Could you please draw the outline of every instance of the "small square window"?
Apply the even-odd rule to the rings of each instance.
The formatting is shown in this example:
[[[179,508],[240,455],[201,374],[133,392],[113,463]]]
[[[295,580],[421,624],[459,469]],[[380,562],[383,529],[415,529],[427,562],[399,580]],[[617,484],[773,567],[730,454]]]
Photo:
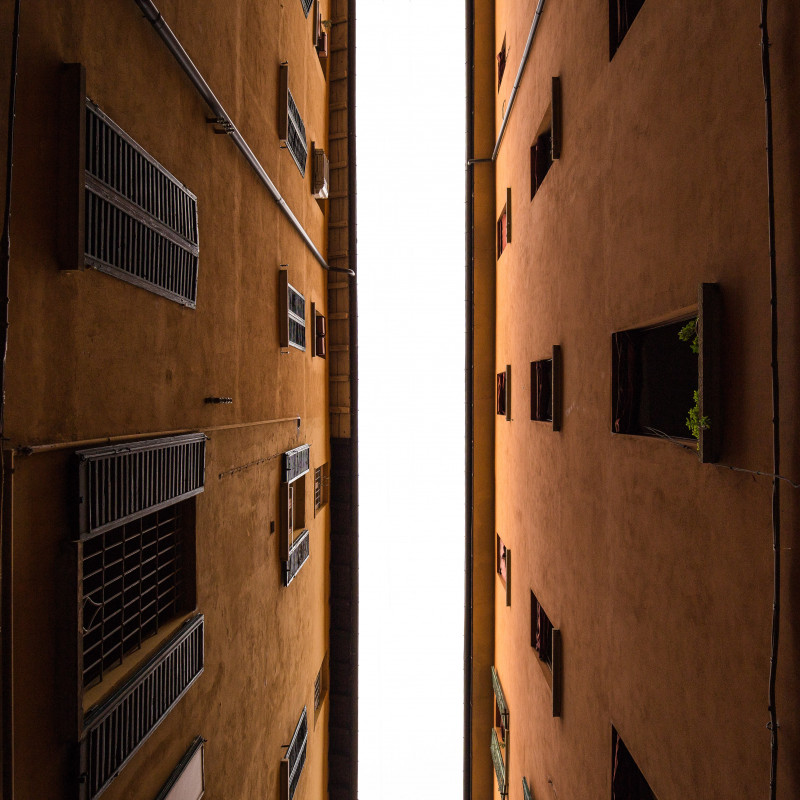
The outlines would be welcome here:
[[[511,420],[511,366],[507,365],[505,371],[497,374],[496,379],[496,414],[505,416],[507,420]]]
[[[610,43],[610,59],[613,57],[631,26],[638,13],[644,4],[644,0],[609,0],[609,21]]]
[[[326,317],[316,309],[316,303],[311,303],[312,339],[312,357],[326,358],[327,349],[326,344]]]
[[[496,571],[506,591],[506,606],[511,606],[511,584],[510,580],[511,566],[511,552],[505,545],[498,533],[496,536]]]
[[[511,189],[507,187],[506,194],[506,202],[497,221],[497,257],[498,260],[512,239],[511,218]]]
[[[612,725],[612,800],[658,800],[615,728]]]
[[[562,387],[561,347],[555,344],[552,351],[552,358],[531,362],[531,419],[537,421],[550,422],[556,432],[561,428]]]
[[[531,644],[539,658],[543,662],[552,670],[553,663],[552,654],[552,637],[553,625],[532,590],[531,592]]]
[[[539,128],[539,132],[531,148],[531,200],[534,197],[549,171],[554,161],[560,158],[562,117],[561,104],[561,90],[560,77],[552,77],[551,88],[551,104]]]

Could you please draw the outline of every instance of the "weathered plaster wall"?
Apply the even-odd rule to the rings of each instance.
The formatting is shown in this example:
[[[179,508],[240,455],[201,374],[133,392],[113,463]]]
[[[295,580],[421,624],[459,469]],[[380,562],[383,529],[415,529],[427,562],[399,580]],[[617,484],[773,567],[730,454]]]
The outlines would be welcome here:
[[[288,264],[290,282],[324,313],[327,307],[326,277],[227,136],[215,134],[205,120],[209,112],[132,0],[95,4],[74,0],[59,4],[27,0],[23,17],[17,125],[6,432],[13,446],[182,429],[208,430],[217,426],[299,416],[303,420],[209,432],[206,455],[206,489],[197,499],[197,607],[205,616],[205,672],[103,796],[110,798],[153,798],[196,734],[206,736],[206,798],[277,797],[279,762],[305,704],[309,711],[309,755],[295,798],[327,796],[327,703],[314,724],[314,680],[328,648],[328,508],[313,516],[313,469],[329,460],[327,363],[297,350],[280,354],[277,303],[279,265]],[[86,64],[88,96],[198,197],[200,260],[197,309],[193,311],[96,271],[61,272],[55,252],[59,64],[74,61]],[[317,246],[324,251],[327,237],[323,207],[311,197],[311,164],[303,179],[277,137],[278,70],[281,60],[290,61],[290,87],[306,125],[307,139],[327,148],[327,82],[299,1],[236,2],[161,0],[158,7]],[[14,478],[15,604],[16,798],[67,797],[74,763],[70,742],[59,727],[61,643],[57,636],[58,570],[75,562],[68,543],[76,499],[69,494],[69,451],[19,457]],[[306,479],[306,525],[311,531],[311,557],[288,588],[282,588],[277,535],[270,535],[270,521],[279,522],[280,453],[303,442],[311,444],[311,472]],[[234,404],[211,406],[202,402],[208,395],[231,396]]]
[[[701,5],[645,3],[613,60],[609,63],[607,3],[547,3],[496,166],[495,217],[513,188],[513,237],[497,265],[497,342],[495,372],[513,365],[512,422],[496,417],[496,526],[513,555],[511,608],[497,581],[495,597],[495,658],[511,712],[510,799],[520,800],[525,774],[536,797],[598,798],[611,793],[611,723],[615,725],[659,798],[756,796],[768,790],[769,734],[765,731],[772,579],[770,480],[699,464],[693,453],[657,439],[611,434],[611,333],[695,304],[700,281],[719,281],[723,295],[723,463],[771,472],[769,297],[764,111],[757,7],[732,0]],[[783,473],[797,478],[798,322],[797,238],[791,223],[798,201],[797,41],[800,19],[790,3],[775,3],[771,8],[780,310]],[[800,787],[797,696],[798,596],[793,541],[798,519],[797,491],[783,487],[783,620],[778,691],[781,734],[779,797],[795,797]],[[562,632],[565,664],[562,717],[550,717],[550,691],[530,644],[530,590]],[[564,421],[561,433],[530,419],[530,361],[547,357],[553,344],[561,344],[564,358]],[[530,200],[530,148],[549,105],[551,76],[562,76],[564,134],[562,152],[534,198]],[[508,35],[509,61],[494,112],[497,129],[524,47],[535,5],[498,2],[495,52]]]

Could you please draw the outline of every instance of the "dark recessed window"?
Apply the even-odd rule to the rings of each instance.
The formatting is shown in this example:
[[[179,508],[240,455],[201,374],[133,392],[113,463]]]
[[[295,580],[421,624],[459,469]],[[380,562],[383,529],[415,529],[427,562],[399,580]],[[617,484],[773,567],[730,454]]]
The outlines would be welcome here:
[[[644,0],[609,0],[610,58],[613,58],[615,53],[644,3]]]
[[[612,800],[658,800],[615,728],[612,725]]]
[[[497,55],[498,73],[498,79],[497,83],[499,92],[505,70],[507,59],[506,38],[504,37],[501,49],[500,50]]]
[[[496,536],[496,571],[505,589],[505,594],[506,606],[511,606],[511,584],[510,580],[511,566],[511,552],[505,545],[498,533]]]
[[[497,373],[496,380],[496,414],[505,416],[506,412],[506,372]]]
[[[553,394],[552,390],[553,378],[553,359],[548,359],[531,362],[531,420],[553,422]]]
[[[531,148],[531,197],[532,199],[544,180],[553,162],[552,153],[552,136],[550,127],[538,136]]]
[[[685,420],[694,404],[694,394],[698,389],[698,355],[679,335],[690,317],[655,326],[617,332],[612,335],[612,406],[613,410],[612,427],[613,432],[684,439],[691,436]]]
[[[326,317],[316,309],[316,303],[311,303],[311,319],[313,327],[312,334],[312,356],[317,357],[326,358],[327,349],[326,344]]]
[[[330,485],[329,468],[329,464],[326,463],[315,469],[314,478],[314,506],[315,516],[329,501],[329,489]]]
[[[553,626],[532,590],[531,593],[531,644],[539,658],[543,662],[552,670],[553,666],[552,640]]]

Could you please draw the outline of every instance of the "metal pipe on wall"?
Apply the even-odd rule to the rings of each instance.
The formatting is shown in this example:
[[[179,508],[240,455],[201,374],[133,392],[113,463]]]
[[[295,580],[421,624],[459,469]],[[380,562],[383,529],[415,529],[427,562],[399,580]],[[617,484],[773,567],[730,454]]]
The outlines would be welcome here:
[[[502,121],[500,130],[492,155],[492,161],[496,160],[505,131],[522,77],[532,46],[533,41],[541,15],[545,0],[539,0],[534,16],[520,65],[509,98],[507,107]]]
[[[299,234],[317,262],[327,271],[344,272],[350,275],[356,275],[352,269],[330,266],[315,245],[280,193],[214,93],[156,7],[151,0],[135,0],[144,15],[157,32],[210,109],[246,159],[290,223]]]

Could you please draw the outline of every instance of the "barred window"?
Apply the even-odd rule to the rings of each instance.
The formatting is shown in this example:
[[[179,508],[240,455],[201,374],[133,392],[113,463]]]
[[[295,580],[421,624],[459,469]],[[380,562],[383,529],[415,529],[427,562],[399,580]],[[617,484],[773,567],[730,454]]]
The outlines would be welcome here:
[[[326,463],[315,469],[314,478],[314,504],[315,514],[329,502],[329,489],[330,485],[329,470],[329,464]]]
[[[288,282],[288,269],[281,269],[279,274],[280,332],[280,345],[283,349],[291,346],[305,352],[306,345],[305,297]]]
[[[279,96],[278,107],[279,118],[278,123],[278,133],[282,145],[288,149],[302,176],[305,176],[308,151],[305,126],[293,96],[289,88],[289,64],[285,61],[280,68]]]

